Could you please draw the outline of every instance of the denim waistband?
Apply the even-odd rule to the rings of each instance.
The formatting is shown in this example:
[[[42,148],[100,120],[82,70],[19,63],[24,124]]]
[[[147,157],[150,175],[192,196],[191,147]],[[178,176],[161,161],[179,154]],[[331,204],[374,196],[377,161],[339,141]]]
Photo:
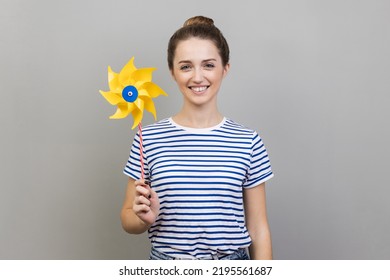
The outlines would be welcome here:
[[[214,254],[210,256],[207,257],[195,258],[195,260],[249,260],[249,256],[246,249],[245,248],[241,248],[231,254]],[[193,258],[184,258],[186,257],[181,258],[173,257],[169,255],[157,250],[153,247],[151,249],[150,256],[149,260],[193,260]]]

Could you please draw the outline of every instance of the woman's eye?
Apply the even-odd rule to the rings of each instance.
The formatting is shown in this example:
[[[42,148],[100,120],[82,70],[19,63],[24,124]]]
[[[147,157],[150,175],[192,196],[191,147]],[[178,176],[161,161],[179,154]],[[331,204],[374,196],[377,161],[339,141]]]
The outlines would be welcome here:
[[[214,68],[215,67],[214,64],[209,63],[205,65],[205,68],[210,69]]]
[[[180,65],[180,70],[185,71],[189,70],[190,68],[190,66],[188,65],[182,65],[181,67]]]

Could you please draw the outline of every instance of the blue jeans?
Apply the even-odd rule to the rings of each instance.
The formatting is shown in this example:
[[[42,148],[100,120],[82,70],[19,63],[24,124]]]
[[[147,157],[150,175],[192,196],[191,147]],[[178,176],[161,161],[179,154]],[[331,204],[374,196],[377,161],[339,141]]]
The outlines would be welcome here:
[[[213,255],[212,257],[198,258],[198,260],[214,260],[212,259],[219,260],[249,260],[249,256],[246,249],[238,249],[238,250],[233,253],[234,254],[220,255]],[[159,251],[152,247],[149,260],[181,260],[188,259],[189,261],[189,258],[178,258],[172,257],[164,253]]]

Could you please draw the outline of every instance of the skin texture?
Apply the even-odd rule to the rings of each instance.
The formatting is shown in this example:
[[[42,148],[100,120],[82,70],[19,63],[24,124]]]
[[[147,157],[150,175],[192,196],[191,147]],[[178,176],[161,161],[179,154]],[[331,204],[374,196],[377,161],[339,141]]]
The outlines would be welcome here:
[[[145,232],[153,224],[157,217],[159,212],[159,203],[157,195],[143,180],[136,180],[129,178],[125,198],[122,209],[121,213],[121,217],[122,225],[125,231],[132,234],[139,234]]]
[[[218,110],[217,103],[217,96],[223,80],[230,70],[230,64],[223,65],[218,50],[212,41],[196,38],[191,38],[179,43],[176,50],[171,74],[183,96],[183,105],[180,111],[172,118],[176,123],[182,126],[196,128],[205,128],[214,126],[222,122],[223,116]],[[122,226],[128,233],[137,234],[145,232],[156,221],[159,211],[158,195],[142,180],[133,181],[130,177],[121,214]],[[265,182],[252,188],[244,189],[243,200],[245,208],[246,224],[253,243],[250,248],[251,259],[272,259],[272,253],[271,236],[267,218],[266,207]]]
[[[249,249],[250,253],[251,259],[258,260],[268,260],[272,259],[272,248],[271,235],[267,217],[266,205],[265,182],[255,187],[243,190],[246,220],[246,225],[252,240],[252,243]]]

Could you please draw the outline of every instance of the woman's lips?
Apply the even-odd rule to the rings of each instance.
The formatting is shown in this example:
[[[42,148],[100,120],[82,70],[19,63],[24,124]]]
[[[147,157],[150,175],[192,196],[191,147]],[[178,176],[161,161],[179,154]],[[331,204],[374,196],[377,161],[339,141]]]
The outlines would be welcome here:
[[[210,86],[190,86],[189,88],[195,93],[197,94],[205,92],[208,88]]]

